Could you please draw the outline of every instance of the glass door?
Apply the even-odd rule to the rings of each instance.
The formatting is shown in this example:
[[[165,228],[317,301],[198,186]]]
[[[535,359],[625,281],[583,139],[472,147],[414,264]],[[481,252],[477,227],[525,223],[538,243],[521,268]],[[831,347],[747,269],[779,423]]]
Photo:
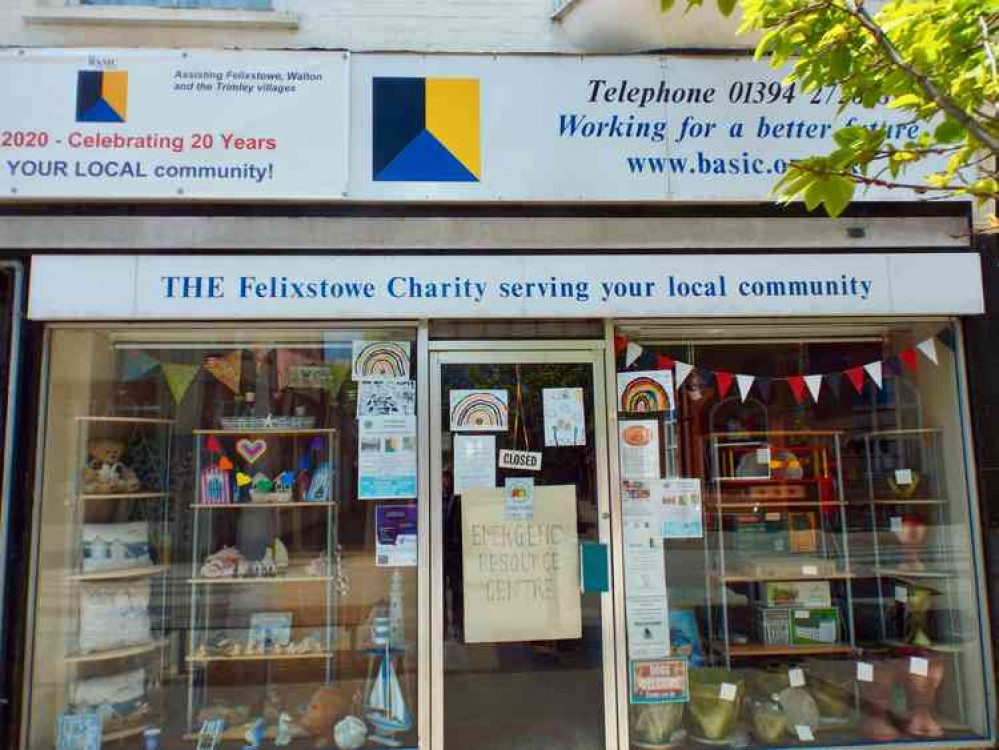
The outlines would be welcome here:
[[[615,746],[616,724],[612,612],[607,547],[610,538],[602,348],[558,350],[558,344],[531,342],[532,349],[431,352],[431,403],[433,474],[432,538],[434,567],[432,604],[433,660],[433,733],[435,750],[596,750]]]

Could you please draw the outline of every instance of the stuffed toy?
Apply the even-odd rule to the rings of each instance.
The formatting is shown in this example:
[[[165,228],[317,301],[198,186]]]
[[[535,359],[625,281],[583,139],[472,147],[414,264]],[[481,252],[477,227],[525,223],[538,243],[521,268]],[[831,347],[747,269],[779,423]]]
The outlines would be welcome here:
[[[304,714],[298,722],[299,726],[304,729],[315,738],[315,748],[323,748],[331,746],[334,740],[334,725],[349,713],[351,700],[344,687],[324,686],[318,689],[313,696]]]
[[[126,448],[126,442],[112,438],[96,438],[88,441],[88,462],[83,472],[84,492],[91,494],[131,493],[140,490],[140,481],[134,470],[122,463]]]

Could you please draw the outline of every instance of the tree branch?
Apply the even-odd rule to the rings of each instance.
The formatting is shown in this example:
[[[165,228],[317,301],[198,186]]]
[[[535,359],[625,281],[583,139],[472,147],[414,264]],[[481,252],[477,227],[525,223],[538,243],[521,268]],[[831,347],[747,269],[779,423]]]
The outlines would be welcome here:
[[[830,177],[835,176],[844,177],[858,184],[870,187],[882,187],[890,189],[908,189],[921,194],[929,192],[953,193],[960,190],[967,190],[967,184],[953,184],[942,186],[896,182],[858,174],[849,170],[837,169],[815,168],[799,163],[791,163],[790,169],[812,174],[821,177]],[[990,193],[986,197],[998,197]]]

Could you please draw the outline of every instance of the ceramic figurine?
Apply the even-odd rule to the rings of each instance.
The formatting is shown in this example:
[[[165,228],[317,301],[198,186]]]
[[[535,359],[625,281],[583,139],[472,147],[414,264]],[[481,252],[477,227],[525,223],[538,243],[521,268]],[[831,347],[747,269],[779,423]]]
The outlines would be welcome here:
[[[906,697],[906,704],[910,715],[903,726],[905,732],[916,737],[931,738],[939,738],[945,733],[933,714],[933,709],[940,686],[945,673],[945,665],[943,659],[927,651],[921,658],[925,658],[928,663],[926,676],[917,674],[913,671],[910,659],[900,660],[899,667],[901,672],[900,679],[904,686]]]
[[[263,740],[266,723],[263,718],[259,718],[245,731],[244,738],[248,744],[244,746],[244,750],[252,750],[261,746]]]
[[[292,741],[292,718],[288,713],[282,712],[278,718],[277,728],[275,742],[275,746],[288,746]]]
[[[339,750],[357,750],[364,745],[367,737],[367,730],[365,724],[360,718],[353,716],[347,716],[335,725],[334,730],[334,740]]]
[[[917,515],[905,515],[901,520],[899,528],[892,533],[904,551],[905,558],[901,565],[905,569],[917,571],[924,570],[925,566],[919,558],[919,552],[925,544],[929,530],[928,525]]]

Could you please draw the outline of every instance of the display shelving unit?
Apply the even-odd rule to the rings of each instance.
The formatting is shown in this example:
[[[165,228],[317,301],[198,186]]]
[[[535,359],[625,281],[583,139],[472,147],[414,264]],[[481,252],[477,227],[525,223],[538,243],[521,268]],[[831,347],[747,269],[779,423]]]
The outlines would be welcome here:
[[[74,587],[73,610],[76,627],[71,627],[65,660],[74,677],[67,681],[67,702],[71,701],[74,684],[87,677],[104,676],[140,665],[146,667],[147,684],[160,684],[169,658],[167,631],[169,602],[168,589],[170,514],[172,498],[169,481],[169,465],[173,419],[97,415],[76,417],[78,469],[74,472],[74,548],[76,556],[71,573],[65,577]],[[81,586],[90,583],[112,585],[116,581],[128,581],[150,578],[150,638],[147,642],[97,650],[81,650],[78,634],[82,625],[80,603]],[[138,505],[157,506],[158,518],[150,526],[150,532],[158,526],[158,534],[149,545],[153,564],[115,569],[85,571],[82,535],[85,526],[98,509],[118,514],[134,512]],[[159,463],[152,478],[158,489],[119,493],[89,493],[84,490],[83,471],[89,459],[88,445],[91,439],[112,437],[127,442],[134,435],[155,435],[157,439],[146,444],[155,446]],[[163,719],[161,705],[153,711],[160,716],[144,716],[140,722],[119,728],[114,725],[102,733],[102,743],[109,743],[137,736],[152,720]]]
[[[962,677],[962,642],[958,593],[956,589],[958,570],[955,545],[949,537],[947,491],[943,469],[942,433],[938,428],[925,428],[885,430],[863,434],[866,480],[874,564],[872,573],[876,583],[880,636],[884,644],[903,654],[922,653],[931,654],[947,660],[947,670],[954,679],[947,681],[957,693],[954,703],[961,715],[954,725],[967,726]],[[909,594],[916,589],[936,591],[928,598],[943,603],[943,607],[929,607],[922,613],[913,612]],[[920,636],[907,632],[917,617],[920,621]],[[938,640],[929,638],[931,630],[943,637]],[[900,601],[900,589],[906,592]],[[933,626],[928,622],[933,612]]]
[[[714,517],[712,527],[705,535],[707,626],[712,657],[731,669],[733,660],[754,659],[784,659],[802,656],[853,654],[856,649],[852,583],[857,574],[852,570],[841,466],[841,433],[837,431],[754,431],[709,433],[706,437],[708,471],[706,515]],[[745,643],[733,639],[732,598],[736,590],[745,593],[746,601],[761,599],[759,592],[767,582],[824,581],[830,585],[832,605],[840,613],[837,643],[789,644],[769,644],[751,641],[748,612],[744,626]],[[770,554],[787,562],[780,572],[745,571],[732,547],[734,534],[729,532],[731,516],[742,513],[784,513],[796,511],[811,513],[815,521],[813,548],[806,557],[793,550]],[[765,459],[767,477],[758,472],[740,473],[741,462],[754,451],[765,451]],[[775,475],[770,471],[770,462],[792,458],[800,464],[791,477]],[[819,569],[815,562],[833,562],[835,570]],[[794,605],[795,610],[807,609],[802,605]]]
[[[329,683],[333,679],[337,601],[335,562],[338,532],[339,488],[335,468],[339,453],[338,430],[330,428],[276,429],[256,429],[195,429],[195,476],[200,477],[205,461],[205,440],[211,437],[220,440],[267,439],[269,454],[272,449],[287,461],[287,468],[297,467],[299,459],[315,438],[322,438],[322,458],[330,468],[331,477],[325,501],[308,501],[298,497],[287,502],[235,502],[222,504],[201,502],[198,486],[188,507],[193,514],[191,575],[185,580],[190,590],[190,613],[188,651],[185,660],[188,665],[188,738],[196,739],[198,730],[196,715],[211,690],[213,667],[218,665],[262,663],[267,666],[266,685],[274,679],[273,667],[280,662],[322,666],[322,682]],[[215,624],[213,617],[220,609],[214,598],[217,591],[224,598],[235,588],[258,589],[289,586],[306,586],[322,598],[322,651],[303,653],[278,653],[229,654],[199,652],[199,647],[207,644]],[[324,526],[323,538],[324,550],[309,550],[309,557],[324,556],[326,575],[310,575],[299,557],[304,550],[289,549],[290,566],[278,575],[259,577],[203,577],[200,572],[204,559],[229,542],[218,538],[216,519],[222,514],[239,514],[247,512],[270,513],[275,526],[281,527],[283,517],[321,512]],[[222,735],[222,742],[243,740],[243,734],[233,728]],[[273,738],[276,727],[267,727],[266,736]],[[248,619],[242,633],[249,634]],[[292,622],[293,631],[304,626]]]

